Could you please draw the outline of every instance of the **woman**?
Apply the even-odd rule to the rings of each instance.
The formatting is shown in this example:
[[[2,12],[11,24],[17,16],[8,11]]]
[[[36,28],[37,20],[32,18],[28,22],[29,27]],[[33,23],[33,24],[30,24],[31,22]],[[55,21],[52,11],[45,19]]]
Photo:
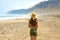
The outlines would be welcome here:
[[[30,20],[29,21],[29,25],[28,25],[30,29],[30,34],[31,40],[36,40],[37,34],[38,23],[37,20],[36,15],[33,13],[31,16]]]

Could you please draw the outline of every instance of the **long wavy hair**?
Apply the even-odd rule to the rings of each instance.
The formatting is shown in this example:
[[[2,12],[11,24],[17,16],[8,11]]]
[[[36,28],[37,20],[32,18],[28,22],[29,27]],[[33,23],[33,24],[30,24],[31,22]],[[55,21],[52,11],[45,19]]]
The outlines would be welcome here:
[[[38,19],[33,19],[32,17],[30,20],[30,24],[33,26],[34,26],[38,23],[37,22],[36,20]]]

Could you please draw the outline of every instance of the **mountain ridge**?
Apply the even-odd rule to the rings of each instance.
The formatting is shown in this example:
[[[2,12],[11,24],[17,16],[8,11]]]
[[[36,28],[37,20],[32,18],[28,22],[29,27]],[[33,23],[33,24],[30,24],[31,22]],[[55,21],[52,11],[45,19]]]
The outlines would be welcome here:
[[[36,12],[37,11],[39,13],[39,11],[42,12],[43,11],[46,10],[46,13],[49,9],[51,13],[51,10],[54,11],[59,9],[60,10],[59,7],[60,7],[60,1],[59,0],[56,0],[54,1],[55,0],[43,1],[43,2],[39,3],[32,7],[32,8],[29,8],[29,9],[19,9],[19,10],[12,10],[7,13],[10,13],[10,14],[26,14],[30,12],[35,11]],[[38,11],[38,10],[40,10]]]

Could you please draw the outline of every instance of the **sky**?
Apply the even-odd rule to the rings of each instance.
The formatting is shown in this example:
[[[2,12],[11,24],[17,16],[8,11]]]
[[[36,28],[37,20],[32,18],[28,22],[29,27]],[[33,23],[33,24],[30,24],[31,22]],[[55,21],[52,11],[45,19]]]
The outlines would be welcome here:
[[[0,13],[6,13],[11,10],[15,10],[22,9],[27,9],[31,7],[32,7],[40,2],[44,1],[48,1],[46,0],[0,0]]]

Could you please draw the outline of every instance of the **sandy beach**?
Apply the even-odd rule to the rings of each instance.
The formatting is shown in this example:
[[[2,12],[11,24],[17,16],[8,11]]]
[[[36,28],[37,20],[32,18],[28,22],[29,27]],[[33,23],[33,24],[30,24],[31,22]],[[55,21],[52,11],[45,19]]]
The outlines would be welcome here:
[[[28,19],[17,19],[13,20],[9,20],[5,21],[0,21],[0,40],[30,40],[29,30],[30,30],[28,26]],[[39,25],[38,29],[37,33],[38,32],[37,40],[60,40],[60,18],[52,17],[50,16],[46,17],[48,16],[43,16],[42,19],[38,19],[38,25]]]

